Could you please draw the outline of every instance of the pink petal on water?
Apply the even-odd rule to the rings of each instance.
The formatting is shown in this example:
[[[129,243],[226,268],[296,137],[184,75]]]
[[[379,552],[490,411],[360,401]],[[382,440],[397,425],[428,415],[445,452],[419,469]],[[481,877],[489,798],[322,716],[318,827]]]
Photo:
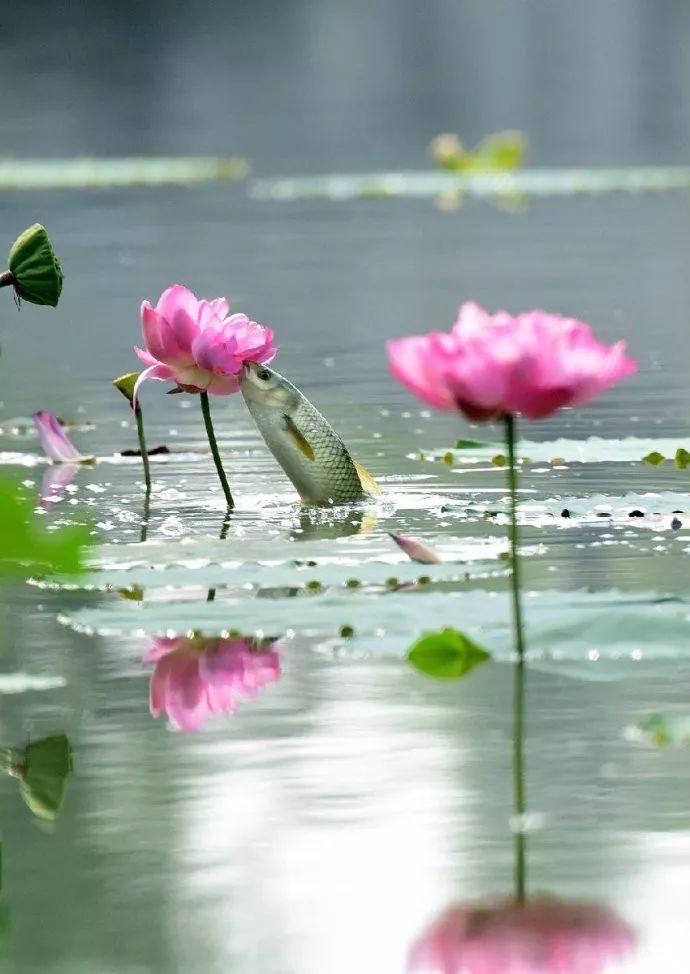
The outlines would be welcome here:
[[[441,563],[442,559],[438,554],[418,540],[394,533],[390,533],[390,537],[403,551],[411,560],[423,564],[434,564]]]
[[[32,417],[36,426],[43,449],[47,457],[54,462],[65,463],[79,463],[88,459],[77,450],[68,438],[56,417],[50,412],[43,410],[35,413]]]

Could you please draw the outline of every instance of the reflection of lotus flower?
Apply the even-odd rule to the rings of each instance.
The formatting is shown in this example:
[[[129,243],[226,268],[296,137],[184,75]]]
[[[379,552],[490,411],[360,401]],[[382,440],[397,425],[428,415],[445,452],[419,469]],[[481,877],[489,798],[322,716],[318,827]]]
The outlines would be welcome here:
[[[43,410],[33,414],[33,419],[36,426],[42,447],[47,457],[55,463],[82,463],[94,459],[82,455],[70,441],[58,419],[50,412]]]
[[[634,943],[633,931],[610,911],[593,905],[564,903],[547,897],[539,897],[521,905],[511,900],[496,904],[474,904],[449,908],[412,947],[407,970],[419,974],[602,974],[612,962],[621,960],[632,950]]]
[[[61,500],[64,489],[71,483],[79,469],[79,465],[66,463],[58,466],[49,466],[44,472],[40,489],[40,507],[47,510],[55,503]]]
[[[184,731],[198,730],[210,713],[234,712],[239,702],[254,699],[261,687],[278,679],[280,675],[280,662],[278,652],[274,649],[263,647],[272,645],[249,639],[195,638],[154,638],[151,647],[143,658],[143,662],[156,662],[150,685],[150,711],[155,718],[165,709],[173,726]]]

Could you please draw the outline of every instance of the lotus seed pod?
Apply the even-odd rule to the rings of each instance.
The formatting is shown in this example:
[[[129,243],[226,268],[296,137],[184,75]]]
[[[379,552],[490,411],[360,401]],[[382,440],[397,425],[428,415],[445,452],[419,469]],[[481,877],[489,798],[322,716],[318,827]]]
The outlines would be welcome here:
[[[22,233],[12,246],[9,257],[9,269],[17,297],[30,303],[40,305],[57,306],[62,289],[63,279],[61,268],[45,228],[39,224],[34,224]]]
[[[135,385],[140,373],[136,372],[132,372],[121,376],[113,381],[113,385],[125,396],[131,404],[133,404],[134,390]]]

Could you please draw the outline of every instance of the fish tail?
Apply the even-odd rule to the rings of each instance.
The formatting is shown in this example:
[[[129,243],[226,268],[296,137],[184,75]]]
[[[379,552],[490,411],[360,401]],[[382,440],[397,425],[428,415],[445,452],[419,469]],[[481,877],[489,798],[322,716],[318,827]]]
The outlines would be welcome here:
[[[372,475],[361,465],[356,461],[352,460],[363,489],[367,494],[374,496],[380,496],[382,493],[380,486]]]

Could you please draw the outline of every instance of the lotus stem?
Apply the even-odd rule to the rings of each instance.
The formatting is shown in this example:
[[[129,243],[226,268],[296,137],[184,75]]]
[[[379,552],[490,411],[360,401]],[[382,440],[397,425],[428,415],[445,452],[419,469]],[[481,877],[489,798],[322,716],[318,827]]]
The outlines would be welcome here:
[[[514,415],[507,413],[504,418],[508,460],[507,470],[510,501],[511,588],[513,615],[514,641],[517,658],[515,665],[514,690],[513,734],[514,843],[515,849],[515,894],[518,902],[523,904],[526,894],[526,850],[525,817],[526,807],[524,769],[524,747],[525,739],[524,716],[525,678],[525,645],[521,597],[521,583],[519,553],[519,532],[517,518],[517,505],[516,426]]]
[[[140,535],[140,543],[144,543],[147,539],[150,514],[150,505],[151,493],[150,489],[147,489],[145,494]]]
[[[148,496],[152,488],[149,459],[146,445],[143,421],[143,414],[138,401],[134,409],[136,421],[139,446],[143,465],[146,491]]]
[[[510,540],[512,571],[511,576],[511,584],[515,648],[519,659],[523,660],[525,647],[521,598],[521,585],[519,551],[519,532],[517,520],[517,477],[516,454],[516,430],[515,417],[509,413],[504,418],[508,459],[507,473],[510,498]]]
[[[227,511],[223,520],[220,533],[218,538],[222,541],[226,539],[230,524],[230,511]],[[208,590],[206,602],[211,602],[215,601],[216,593],[216,587],[214,586]]]
[[[210,410],[208,395],[205,391],[200,393],[201,408],[209,443],[216,468],[226,500],[228,511],[232,511],[235,505],[225,472],[222,463],[214,431]]]
[[[514,789],[514,824],[515,872],[515,893],[518,903],[524,903],[526,894],[526,811],[524,769],[524,710],[525,668],[524,659],[520,658],[515,665],[514,692],[513,761]]]

